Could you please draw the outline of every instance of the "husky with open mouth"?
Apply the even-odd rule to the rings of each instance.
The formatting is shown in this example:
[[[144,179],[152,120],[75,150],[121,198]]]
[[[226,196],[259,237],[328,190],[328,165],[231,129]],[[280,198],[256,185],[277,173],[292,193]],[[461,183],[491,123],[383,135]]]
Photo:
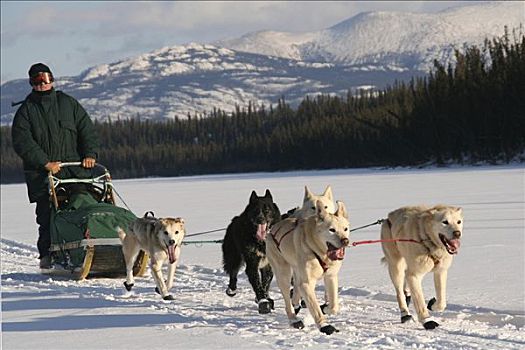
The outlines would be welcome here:
[[[328,335],[339,331],[328,323],[325,314],[335,314],[339,311],[338,288],[338,275],[345,253],[345,249],[349,244],[349,223],[346,208],[343,202],[337,202],[338,208],[334,215],[329,213],[319,200],[315,205],[316,209],[315,214],[303,219],[290,217],[274,225],[266,239],[267,256],[284,299],[286,313],[292,327],[300,329],[304,327],[304,322],[297,317],[290,295],[291,279],[293,274],[295,289],[297,287],[306,304],[308,309],[320,331]],[[321,309],[316,296],[315,289],[317,281],[323,277],[328,307]]]
[[[423,323],[424,329],[433,329],[440,325],[430,317],[429,310],[436,311],[443,311],[446,306],[446,287],[448,270],[452,263],[454,255],[458,253],[463,230],[463,213],[462,208],[443,205],[439,205],[431,208],[421,206],[403,207],[388,213],[388,219],[383,222],[381,229],[381,240],[404,240],[382,242],[382,246],[385,257],[383,261],[387,263],[391,279],[394,285],[401,314],[401,323],[412,320],[408,307],[409,301],[413,299],[419,322]],[[436,295],[426,305],[421,283],[424,276],[433,271]]]
[[[119,237],[122,242],[123,253],[126,265],[127,278],[124,284],[127,291],[131,291],[134,284],[133,271],[133,265],[141,249],[150,256],[150,265],[151,271],[157,286],[156,291],[161,294],[164,300],[174,300],[173,296],[168,293],[172,286],[183,239],[185,234],[185,227],[183,218],[157,218],[148,215],[149,211],[142,218],[138,218],[130,224],[126,231],[120,228],[118,230]],[[162,272],[162,265],[167,261],[168,263],[168,276],[165,281]]]

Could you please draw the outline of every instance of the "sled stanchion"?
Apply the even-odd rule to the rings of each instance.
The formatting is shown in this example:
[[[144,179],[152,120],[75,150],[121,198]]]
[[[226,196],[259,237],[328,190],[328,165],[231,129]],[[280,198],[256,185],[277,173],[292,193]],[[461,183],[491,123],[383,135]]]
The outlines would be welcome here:
[[[48,174],[48,176],[49,186],[53,202],[55,209],[58,209],[58,201],[54,184],[54,180],[51,170]]]

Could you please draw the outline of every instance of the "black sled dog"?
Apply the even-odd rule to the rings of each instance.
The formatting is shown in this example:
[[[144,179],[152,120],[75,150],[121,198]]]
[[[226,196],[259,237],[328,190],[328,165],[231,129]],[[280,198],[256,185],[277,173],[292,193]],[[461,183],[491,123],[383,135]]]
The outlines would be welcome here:
[[[271,227],[280,220],[281,216],[278,206],[274,203],[271,192],[267,189],[264,197],[257,196],[256,192],[252,191],[247,208],[238,216],[234,217],[227,228],[222,245],[223,259],[223,265],[225,272],[229,274],[229,284],[225,294],[232,297],[236,294],[237,284],[237,276],[242,266],[246,265],[245,271],[256,296],[259,313],[263,314],[269,313],[273,306],[273,300],[268,297],[268,291],[273,277],[273,273],[266,257],[265,238]]]

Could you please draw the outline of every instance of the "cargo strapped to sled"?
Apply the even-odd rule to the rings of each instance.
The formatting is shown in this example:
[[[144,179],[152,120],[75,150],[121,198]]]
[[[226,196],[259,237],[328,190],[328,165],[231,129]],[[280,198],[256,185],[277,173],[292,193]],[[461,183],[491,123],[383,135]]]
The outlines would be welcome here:
[[[57,269],[51,269],[43,273],[64,275],[77,279],[82,279],[88,276],[125,276],[126,270],[121,243],[118,233],[120,229],[126,230],[130,223],[136,219],[135,215],[129,210],[116,206],[114,201],[110,175],[106,168],[97,164],[93,172],[102,170],[102,175],[93,174],[91,178],[70,179],[59,179],[49,173],[49,184],[50,200],[54,205],[51,211],[50,226],[51,242],[50,249],[52,264]],[[135,275],[141,275],[145,272],[147,260],[146,254],[141,252],[134,265],[134,271]],[[77,163],[62,163],[61,166],[81,166]]]

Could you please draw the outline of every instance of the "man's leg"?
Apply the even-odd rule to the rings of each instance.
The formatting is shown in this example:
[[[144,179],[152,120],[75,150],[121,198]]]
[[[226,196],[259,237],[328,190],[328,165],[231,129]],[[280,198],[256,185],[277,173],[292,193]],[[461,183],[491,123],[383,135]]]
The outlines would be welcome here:
[[[41,259],[45,256],[50,256],[49,250],[51,242],[50,233],[50,224],[51,204],[48,198],[46,197],[41,199],[36,202],[36,221],[39,226],[38,230],[39,234],[37,245],[39,253],[39,258]]]

